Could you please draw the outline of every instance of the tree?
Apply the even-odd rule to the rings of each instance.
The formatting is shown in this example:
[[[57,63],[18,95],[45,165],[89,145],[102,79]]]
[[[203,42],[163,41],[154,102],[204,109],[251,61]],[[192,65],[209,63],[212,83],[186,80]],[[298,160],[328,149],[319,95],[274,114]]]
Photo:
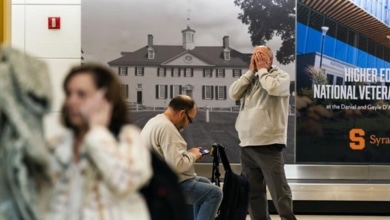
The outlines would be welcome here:
[[[280,36],[282,43],[276,54],[276,59],[283,64],[289,64],[295,60],[295,0],[234,0],[235,5],[240,7],[243,11],[243,13],[239,13],[238,19],[240,19],[244,24],[249,25],[248,32],[251,36],[251,41],[253,46],[258,45],[263,45],[275,36]]]

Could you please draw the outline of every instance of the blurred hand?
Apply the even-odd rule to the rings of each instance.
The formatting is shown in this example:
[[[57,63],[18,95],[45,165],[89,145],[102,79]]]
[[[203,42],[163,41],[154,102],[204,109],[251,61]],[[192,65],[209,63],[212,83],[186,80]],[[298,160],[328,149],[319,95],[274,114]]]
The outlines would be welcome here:
[[[202,147],[194,147],[196,148],[192,148],[187,151],[190,152],[194,154],[195,156],[196,154],[196,159],[198,160],[202,158],[202,155],[200,151],[201,151]]]
[[[108,127],[109,124],[111,119],[112,109],[112,104],[108,102],[105,98],[105,91],[101,90],[99,90],[93,97],[86,101],[85,105],[81,107],[81,111],[84,117],[88,123],[90,128],[94,127],[95,126],[103,126]]]

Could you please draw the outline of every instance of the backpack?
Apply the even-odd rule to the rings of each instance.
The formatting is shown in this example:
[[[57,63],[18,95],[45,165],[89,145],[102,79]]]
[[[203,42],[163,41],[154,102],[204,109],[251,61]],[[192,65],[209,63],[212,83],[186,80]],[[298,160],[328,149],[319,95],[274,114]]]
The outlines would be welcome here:
[[[166,163],[165,161],[158,156],[155,152],[151,151],[151,159],[153,172],[153,176],[147,185],[140,189],[141,194],[143,195],[147,203],[150,215],[152,220],[182,220],[188,215],[186,211],[185,199],[181,191],[178,180],[177,176]]]
[[[245,220],[247,215],[249,203],[249,184],[247,178],[242,175],[235,174],[232,170],[229,163],[228,159],[226,155],[225,148],[220,144],[213,144],[211,150],[213,158],[213,168],[211,181],[216,183],[217,186],[220,186],[219,158],[222,160],[223,166],[225,170],[225,174],[223,183],[223,199],[217,214],[216,220]]]

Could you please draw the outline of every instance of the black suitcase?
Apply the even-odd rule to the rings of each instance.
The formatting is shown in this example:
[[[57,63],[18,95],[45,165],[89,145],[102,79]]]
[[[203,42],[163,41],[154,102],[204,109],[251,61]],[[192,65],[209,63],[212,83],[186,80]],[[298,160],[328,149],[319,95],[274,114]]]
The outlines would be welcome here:
[[[213,167],[211,181],[215,183],[218,187],[220,184],[219,159],[221,159],[223,166],[225,170],[225,174],[223,182],[223,199],[220,207],[217,214],[216,220],[245,220],[247,215],[249,202],[249,185],[247,180],[244,176],[236,174],[231,170],[230,164],[226,155],[225,148],[220,144],[213,144],[211,148],[211,153],[213,157]]]

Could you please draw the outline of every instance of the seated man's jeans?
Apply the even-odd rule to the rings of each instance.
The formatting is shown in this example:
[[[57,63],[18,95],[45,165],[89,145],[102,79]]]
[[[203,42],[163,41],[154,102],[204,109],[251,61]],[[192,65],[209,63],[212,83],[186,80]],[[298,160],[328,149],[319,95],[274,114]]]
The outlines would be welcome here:
[[[193,179],[187,180],[180,183],[180,186],[184,194],[187,198],[193,205],[193,212],[194,220],[214,220],[217,212],[222,200],[223,195],[221,189],[217,186],[211,183],[210,180],[204,177],[198,177],[198,176]]]

